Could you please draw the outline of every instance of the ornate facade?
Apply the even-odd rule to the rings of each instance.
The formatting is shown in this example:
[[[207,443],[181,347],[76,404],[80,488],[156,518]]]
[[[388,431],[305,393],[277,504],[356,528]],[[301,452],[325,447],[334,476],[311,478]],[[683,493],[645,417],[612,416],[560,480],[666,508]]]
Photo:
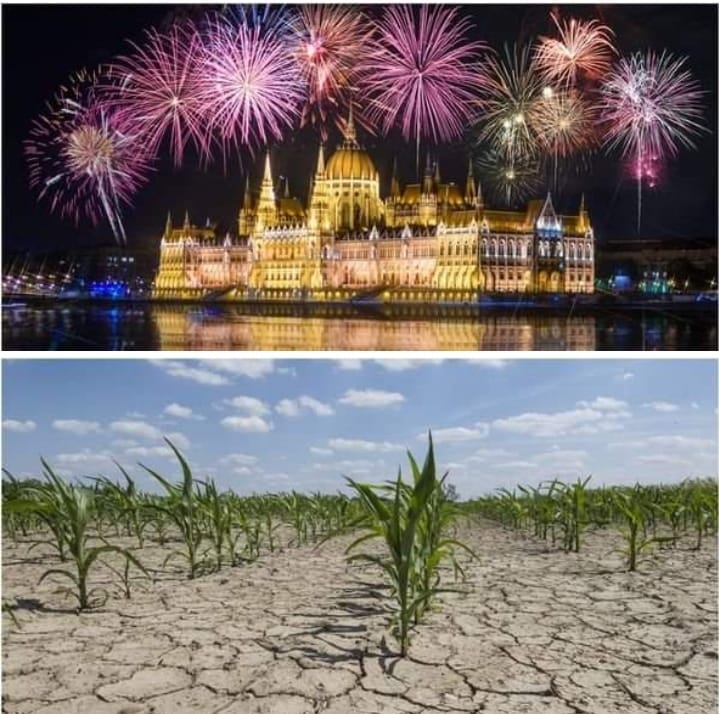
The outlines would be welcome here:
[[[576,216],[558,216],[548,193],[545,200],[530,201],[524,212],[491,210],[485,207],[480,186],[474,180],[471,164],[464,187],[442,181],[438,166],[427,165],[422,182],[401,187],[394,171],[389,196],[380,198],[380,176],[369,155],[358,144],[351,116],[344,142],[326,162],[321,146],[306,205],[290,196],[286,185],[283,196],[276,195],[268,154],[259,196],[253,195],[248,181],[238,222],[238,238],[217,239],[212,227],[198,228],[191,225],[187,215],[182,228],[173,228],[169,218],[161,241],[160,262],[154,292],[159,297],[222,296],[227,299],[338,300],[365,297],[403,301],[474,301],[478,291],[592,293],[594,282],[594,236],[583,199]]]

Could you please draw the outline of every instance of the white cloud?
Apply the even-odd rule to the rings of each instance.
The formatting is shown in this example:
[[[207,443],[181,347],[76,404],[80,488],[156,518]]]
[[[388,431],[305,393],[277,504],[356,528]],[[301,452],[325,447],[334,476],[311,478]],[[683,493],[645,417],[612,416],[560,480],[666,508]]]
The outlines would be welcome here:
[[[404,447],[398,444],[387,442],[377,442],[365,440],[338,438],[328,439],[328,446],[335,451],[346,451],[375,452],[384,453],[397,450],[402,450]]]
[[[686,459],[676,455],[656,453],[658,454],[651,454],[639,456],[636,460],[642,463],[660,465],[689,466],[690,462]]]
[[[232,469],[232,473],[236,475],[243,476],[253,475],[253,470],[246,466],[236,467],[236,468]]]
[[[300,407],[297,401],[288,399],[282,399],[275,407],[275,411],[284,416],[289,417],[296,417],[300,415]]]
[[[712,439],[693,437],[689,437],[681,435],[667,435],[665,436],[658,436],[650,437],[646,440],[650,446],[661,446],[676,450],[677,449],[695,450],[708,449],[715,450],[717,446],[716,440]]]
[[[485,438],[489,433],[489,425],[480,422],[475,424],[471,427],[454,427],[432,430],[432,436],[434,443],[452,443],[479,440]],[[420,440],[427,440],[427,433],[421,433],[416,437]]]
[[[246,432],[265,433],[271,431],[274,427],[272,423],[267,421],[256,415],[250,416],[232,416],[222,419],[221,424],[226,428],[238,431]]]
[[[604,397],[600,396],[590,402],[582,401],[577,402],[577,406],[581,408],[594,409],[602,411],[626,411],[629,405],[624,401],[609,397]]]
[[[160,430],[146,422],[131,420],[121,420],[110,423],[110,429],[115,432],[123,434],[131,437],[153,439],[161,439],[163,435]]]
[[[204,368],[237,376],[246,377],[252,379],[258,379],[273,373],[275,369],[274,359],[258,359],[260,360],[236,358],[238,359],[204,359],[200,361]]]
[[[530,461],[518,460],[513,460],[515,461],[503,462],[493,464],[494,468],[503,469],[532,469],[536,467],[534,463]]]
[[[170,416],[185,419],[192,419],[203,420],[205,417],[193,412],[192,408],[175,403],[172,403],[164,408],[164,413]]]
[[[625,371],[621,373],[616,377],[621,381],[628,381],[634,379],[635,376],[633,372]]]
[[[34,431],[37,425],[34,421],[30,420],[23,421],[12,419],[5,419],[2,423],[4,429],[19,433],[26,433]]]
[[[418,368],[430,364],[435,365],[440,364],[444,361],[441,359],[413,359],[397,358],[395,359],[390,358],[386,359],[375,359],[375,363],[379,365],[388,371],[395,372],[404,371]]]
[[[225,400],[226,404],[238,410],[250,415],[259,416],[263,416],[269,414],[271,410],[266,403],[256,398],[248,396],[240,396]]]
[[[680,450],[698,451],[703,450],[708,450],[715,451],[717,445],[715,440],[707,438],[691,437],[680,435],[666,435],[664,436],[654,436],[643,438],[609,442],[606,448],[631,448],[637,450],[654,450],[664,448],[668,448],[675,451]]]
[[[390,392],[381,390],[369,389],[360,390],[350,389],[337,401],[344,405],[362,408],[380,408],[402,403],[406,400],[403,395],[397,392]]]
[[[503,369],[510,365],[510,361],[501,359],[483,358],[479,357],[465,360],[466,363],[475,366],[493,369]]]
[[[112,463],[112,455],[107,452],[100,452],[88,449],[84,449],[79,452],[61,453],[56,455],[55,460],[63,464],[99,464],[97,463],[107,464]]]
[[[54,429],[61,431],[69,432],[78,435],[85,435],[91,433],[100,433],[100,423],[93,421],[89,421],[70,419],[60,419],[52,421],[52,425]]]
[[[576,402],[577,409],[551,413],[527,412],[516,416],[494,420],[491,425],[499,430],[542,438],[571,435],[591,435],[620,429],[624,421],[631,416],[626,402],[608,397],[598,397],[590,402],[584,401]]]
[[[642,404],[643,407],[652,409],[655,411],[665,413],[674,412],[679,410],[679,406],[675,404],[669,402],[663,401],[655,401]]]
[[[137,441],[132,439],[116,439],[111,442],[111,445],[115,447],[124,449],[133,447],[139,445]]]
[[[257,464],[258,460],[256,456],[240,453],[233,453],[222,457],[219,461],[220,464],[225,465],[242,467],[253,466]]]
[[[166,446],[156,446],[150,447],[139,446],[126,449],[125,453],[129,456],[138,456],[143,457],[150,456],[175,457],[174,453],[170,447]]]
[[[229,380],[224,376],[210,370],[191,366],[186,362],[158,359],[154,359],[149,362],[158,367],[170,376],[190,380],[200,384],[211,386],[221,386],[229,384]]]
[[[348,371],[360,371],[363,365],[362,360],[358,359],[341,359],[336,361],[336,366],[339,370]]]
[[[699,403],[695,402],[697,401],[693,401],[690,403],[690,407],[695,410],[700,408]]]
[[[166,434],[166,438],[176,447],[182,450],[190,448],[190,442],[188,438],[183,434],[179,432],[173,432]]]
[[[311,412],[318,416],[329,416],[335,414],[334,410],[331,406],[309,396],[300,396],[297,400],[283,399],[275,406],[275,411],[287,417],[294,417],[298,416],[302,413]]]
[[[325,448],[319,447],[314,447],[314,446],[309,449],[312,454],[323,456],[328,456],[334,453],[332,449]]]

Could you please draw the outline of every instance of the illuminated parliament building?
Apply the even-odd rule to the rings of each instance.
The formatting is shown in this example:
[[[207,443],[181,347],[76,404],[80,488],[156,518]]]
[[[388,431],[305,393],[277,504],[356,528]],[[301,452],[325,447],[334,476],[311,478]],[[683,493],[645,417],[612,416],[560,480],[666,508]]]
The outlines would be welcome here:
[[[161,242],[159,268],[154,287],[154,296],[172,298],[212,297],[242,300],[307,300],[330,301],[366,297],[382,300],[473,302],[480,292],[543,292],[592,293],[594,282],[594,236],[583,199],[576,216],[557,215],[549,193],[544,200],[529,201],[525,211],[501,211],[487,208],[470,166],[464,187],[442,181],[437,167],[428,166],[420,183],[401,186],[394,172],[388,197],[380,197],[380,176],[369,154],[359,146],[351,117],[342,145],[326,160],[321,146],[306,205],[288,195],[276,195],[268,153],[259,195],[253,194],[248,181],[238,222],[238,237],[217,238],[212,227],[194,227],[186,214],[183,226],[174,228],[169,217]]]

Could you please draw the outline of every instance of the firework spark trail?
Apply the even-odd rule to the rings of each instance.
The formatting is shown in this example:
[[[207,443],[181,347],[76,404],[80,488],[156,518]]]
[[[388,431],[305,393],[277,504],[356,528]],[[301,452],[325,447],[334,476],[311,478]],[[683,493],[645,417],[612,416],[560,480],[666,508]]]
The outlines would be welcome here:
[[[355,6],[304,5],[299,7],[294,15],[288,22],[290,48],[309,90],[303,112],[302,124],[313,124],[318,126],[323,139],[327,137],[327,120],[331,117],[335,123],[341,126],[344,120],[341,112],[351,101],[351,94],[356,87],[359,67],[368,48],[371,27],[366,17]],[[356,112],[355,116],[365,128],[370,128],[369,123],[362,112]]]
[[[238,147],[242,145],[253,148],[272,139],[279,139],[299,115],[299,107],[304,95],[304,88],[291,55],[279,34],[270,27],[239,25],[234,27],[218,18],[210,26],[201,57],[196,92],[197,99],[204,108],[204,117],[209,130],[218,132],[224,146],[231,143]]]
[[[459,16],[457,9],[444,6],[423,6],[390,5],[375,23],[375,38],[368,58],[363,68],[362,89],[369,103],[369,115],[387,134],[395,124],[399,127],[405,140],[415,139],[418,165],[420,140],[425,139],[437,143],[458,137],[476,114],[478,93],[484,83],[484,73],[479,61],[480,53],[485,47],[484,43],[469,40],[467,36],[471,26],[468,20]]]
[[[602,85],[599,107],[604,128],[603,142],[608,149],[618,149],[624,158],[630,158],[636,167],[641,167],[649,155],[659,162],[676,155],[681,147],[695,148],[694,137],[705,130],[701,121],[703,92],[685,65],[686,57],[676,58],[666,51],[658,55],[650,50],[645,53],[638,52],[627,58],[622,58]],[[642,170],[636,172],[637,182],[637,232],[641,227],[642,193]]]
[[[25,143],[25,153],[28,163],[31,187],[37,191],[39,200],[49,200],[50,211],[78,221],[85,216],[95,225],[104,214],[116,239],[121,245],[126,239],[121,217],[121,204],[130,204],[132,196],[145,181],[151,166],[151,158],[138,147],[136,139],[123,124],[117,112],[103,104],[97,97],[98,74],[83,71],[73,76],[67,87],[62,87],[48,107],[48,111],[33,122],[29,138]]]
[[[486,84],[481,104],[481,118],[478,135],[479,143],[490,146],[483,163],[486,169],[490,160],[496,162],[496,174],[513,177],[527,173],[519,167],[534,166],[539,149],[535,132],[530,122],[536,102],[541,100],[541,82],[532,65],[528,48],[519,48],[515,45],[511,49],[505,45],[503,55],[490,57],[486,64]]]
[[[487,187],[491,196],[498,202],[510,208],[525,200],[540,188],[540,175],[538,158],[530,155],[520,156],[510,164],[502,153],[492,148],[481,151],[478,162],[478,173],[482,181],[482,185]]]
[[[145,42],[141,45],[130,43],[135,51],[131,55],[118,57],[110,67],[110,84],[103,89],[109,104],[117,108],[123,121],[151,153],[157,153],[166,136],[175,167],[181,167],[187,143],[192,142],[202,158],[210,159],[210,140],[205,130],[202,107],[195,92],[197,65],[202,46],[199,34],[192,25],[186,23],[181,26],[175,24],[164,34],[153,29],[146,32]]]
[[[557,82],[566,86],[575,86],[580,78],[591,80],[599,80],[610,70],[613,59],[617,52],[614,43],[614,33],[612,29],[595,20],[586,21],[573,18],[562,21],[553,13],[552,19],[559,34],[558,38],[542,36],[535,48],[534,61],[542,77],[549,83]]]
[[[539,147],[551,158],[553,165],[553,191],[558,192],[560,160],[565,160],[578,153],[591,147],[595,139],[595,128],[596,113],[593,106],[576,90],[561,90],[557,93],[545,87],[541,98],[534,101],[530,114],[530,123],[534,130]]]

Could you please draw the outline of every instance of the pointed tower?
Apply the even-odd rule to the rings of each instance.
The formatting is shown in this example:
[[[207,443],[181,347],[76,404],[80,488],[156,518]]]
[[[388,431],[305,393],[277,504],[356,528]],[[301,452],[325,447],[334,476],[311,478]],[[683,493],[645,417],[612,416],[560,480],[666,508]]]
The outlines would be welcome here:
[[[390,191],[390,195],[394,200],[398,200],[401,194],[400,191],[400,186],[398,178],[397,164],[397,160],[395,156],[393,166]]]
[[[165,229],[163,237],[167,239],[171,236],[172,228],[172,224],[171,213],[172,212],[168,211],[166,222]]]
[[[357,137],[353,114],[353,102],[350,101],[349,108],[348,118],[344,134],[346,144],[357,145]]]
[[[583,192],[581,195],[578,218],[578,224],[577,228],[581,233],[585,233],[588,229],[590,227],[588,213],[585,206],[585,195]]]
[[[309,227],[313,230],[321,232],[325,232],[330,230],[330,215],[328,200],[327,180],[325,171],[324,146],[320,144],[315,174],[312,179],[309,206]]]
[[[465,203],[471,205],[475,205],[475,200],[477,191],[475,185],[473,170],[473,163],[470,157],[468,164],[468,170],[465,189]]]
[[[189,212],[186,210],[183,226],[183,228],[187,231],[189,231],[191,227],[190,219],[189,216]]]
[[[536,220],[536,227],[537,231],[550,237],[560,237],[562,228],[560,219],[557,215],[553,205],[550,192],[548,192],[543,206]]]
[[[435,163],[434,182],[434,190],[439,193],[439,188],[441,181],[439,161],[438,159]]]
[[[270,160],[270,155],[268,150],[265,159],[265,165],[259,200],[257,206],[257,228],[260,230],[276,223],[277,211],[276,198],[273,183]]]
[[[241,208],[239,212],[238,223],[238,234],[244,236],[249,236],[254,230],[256,216],[253,205],[250,184],[249,173],[246,177],[245,186]]]
[[[432,193],[432,187],[433,175],[429,152],[428,151],[424,175],[423,186],[423,193],[428,195]]]

